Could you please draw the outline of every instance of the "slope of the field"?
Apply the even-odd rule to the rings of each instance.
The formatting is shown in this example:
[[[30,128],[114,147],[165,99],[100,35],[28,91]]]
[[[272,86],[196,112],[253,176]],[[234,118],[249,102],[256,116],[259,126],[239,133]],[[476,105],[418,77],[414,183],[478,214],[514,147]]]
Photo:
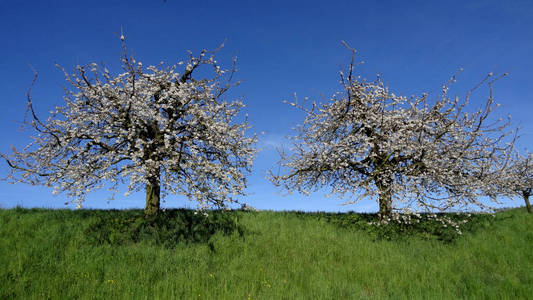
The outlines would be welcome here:
[[[318,214],[290,212],[231,212],[231,220],[237,219],[237,224],[222,218],[206,223],[198,222],[200,217],[189,211],[175,211],[172,217],[180,220],[182,229],[172,230],[161,224],[153,227],[168,234],[144,239],[151,232],[134,221],[143,211],[85,211],[22,209],[0,210],[0,299],[21,298],[46,299],[345,299],[460,299],[525,299],[533,295],[533,217],[520,208],[497,213],[495,217],[486,217],[453,241],[421,234],[387,239],[387,234],[349,225],[363,222],[359,215]]]

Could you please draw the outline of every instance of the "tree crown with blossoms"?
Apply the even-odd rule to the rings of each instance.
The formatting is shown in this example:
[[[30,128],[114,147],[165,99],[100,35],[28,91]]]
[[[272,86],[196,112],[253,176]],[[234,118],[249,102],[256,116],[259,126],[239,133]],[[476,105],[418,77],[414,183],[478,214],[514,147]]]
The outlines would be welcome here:
[[[533,190],[533,153],[529,153],[526,149],[526,153],[520,153],[516,152],[512,160],[504,163],[500,162],[501,168],[506,170],[502,172],[497,172],[491,177],[493,184],[486,187],[486,194],[493,194],[496,196],[505,196],[511,198],[518,196],[522,197],[525,202],[526,208],[528,212],[533,214],[533,209],[531,206],[529,199]]]
[[[330,186],[332,194],[353,196],[347,203],[355,203],[359,198],[370,197],[378,202],[381,216],[390,216],[396,211],[404,212],[417,211],[445,211],[449,209],[470,206],[487,207],[477,199],[487,183],[485,179],[496,174],[496,165],[510,155],[516,135],[514,130],[509,130],[509,122],[498,121],[489,124],[489,115],[495,106],[492,91],[494,80],[491,73],[461,100],[448,95],[449,86],[455,81],[455,75],[443,87],[436,100],[430,101],[427,94],[417,97],[403,97],[390,92],[381,79],[369,82],[355,75],[355,50],[350,48],[353,54],[347,73],[339,72],[343,91],[336,93],[325,103],[300,104],[297,100],[288,103],[305,112],[306,116],[302,124],[297,126],[297,135],[293,137],[293,146],[288,153],[281,151],[280,170],[277,174],[271,173],[271,181],[289,191],[295,190],[306,193]],[[487,83],[490,95],[482,108],[474,112],[465,111],[472,91]]]
[[[9,177],[12,181],[53,187],[55,192],[64,192],[81,206],[86,194],[95,189],[107,187],[115,194],[121,183],[128,183],[128,192],[146,189],[146,210],[150,215],[158,212],[160,206],[159,197],[169,194],[181,194],[197,202],[199,208],[204,209],[212,206],[225,207],[228,203],[239,202],[234,196],[243,195],[246,186],[245,173],[250,171],[256,150],[252,147],[257,137],[246,137],[247,121],[237,122],[236,118],[243,104],[240,100],[228,102],[224,98],[227,91],[238,83],[232,83],[235,67],[235,59],[232,70],[221,69],[212,52],[204,50],[197,57],[190,52],[189,60],[167,67],[162,65],[145,67],[127,54],[124,37],[121,36],[123,50],[122,65],[124,72],[115,76],[105,67],[94,63],[86,66],[78,66],[72,75],[62,69],[69,86],[64,97],[65,105],[56,107],[47,120],[40,119],[35,113],[30,91],[27,95],[30,119],[24,122],[37,132],[32,142],[21,151],[14,148],[12,154],[2,156],[12,168]],[[211,67],[212,77],[196,78],[192,76],[202,66]]]
[[[515,191],[517,193],[521,193],[531,195],[533,187],[533,153],[529,153],[522,155],[518,155],[514,163],[511,167],[511,172],[508,173],[510,176],[509,180],[511,184],[510,189]]]

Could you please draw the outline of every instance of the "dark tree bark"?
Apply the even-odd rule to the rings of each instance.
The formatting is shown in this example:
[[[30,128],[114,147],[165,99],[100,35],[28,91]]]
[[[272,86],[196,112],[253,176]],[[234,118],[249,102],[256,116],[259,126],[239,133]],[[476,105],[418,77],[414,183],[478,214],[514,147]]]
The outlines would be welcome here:
[[[380,219],[382,219],[386,217],[390,217],[392,214],[392,194],[390,188],[387,184],[382,181],[377,181],[376,184],[378,188],[379,200],[379,211]]]
[[[529,199],[530,193],[531,192],[523,191],[523,196],[526,206],[526,210],[527,208],[528,213],[533,214],[533,213]]]
[[[146,197],[145,216],[155,216],[159,213],[160,207],[160,170],[157,170],[154,175],[148,178],[148,182],[146,186]]]

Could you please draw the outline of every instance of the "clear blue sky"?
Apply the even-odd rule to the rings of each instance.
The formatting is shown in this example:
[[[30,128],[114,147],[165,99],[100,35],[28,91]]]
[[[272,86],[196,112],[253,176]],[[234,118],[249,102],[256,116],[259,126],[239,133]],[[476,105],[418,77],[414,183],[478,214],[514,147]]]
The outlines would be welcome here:
[[[244,82],[233,91],[235,96],[243,95],[253,132],[265,131],[257,145],[263,149],[256,159],[250,181],[246,202],[260,209],[323,211],[375,211],[378,207],[370,201],[351,206],[340,206],[342,199],[324,197],[326,192],[318,192],[308,197],[297,194],[283,197],[265,178],[265,173],[278,159],[275,147],[284,143],[284,136],[292,134],[291,129],[304,115],[281,102],[296,94],[316,99],[327,97],[339,89],[338,70],[349,62],[350,53],[339,43],[342,39],[358,50],[359,59],[366,62],[358,70],[363,77],[373,79],[379,73],[395,94],[418,95],[423,91],[434,92],[461,67],[465,69],[452,92],[461,95],[490,72],[511,74],[495,85],[495,99],[502,104],[495,116],[511,114],[515,123],[523,127],[520,148],[533,149],[533,1],[490,1],[215,1],[143,0],[139,1],[0,1],[0,100],[1,152],[9,154],[11,144],[22,148],[29,140],[29,132],[19,132],[26,105],[25,93],[33,77],[29,63],[39,72],[39,79],[33,91],[34,104],[43,117],[55,105],[61,105],[64,85],[63,75],[53,66],[56,62],[68,70],[79,64],[102,62],[117,71],[121,49],[117,35],[122,27],[126,33],[129,50],[146,65],[164,61],[171,64],[186,57],[186,50],[214,49],[226,39],[226,47],[218,54],[218,60],[229,65],[233,56],[238,56],[238,78]],[[64,195],[53,196],[49,189],[21,184],[13,185],[0,181],[0,207],[22,206],[63,208],[66,199]],[[144,207],[144,193],[125,197],[119,194],[114,202],[106,203],[106,193],[102,192],[88,197],[85,207],[92,208]],[[178,197],[168,197],[166,207],[196,207],[193,203]],[[476,109],[487,96],[487,88],[473,94],[472,109]],[[8,168],[6,162],[0,162],[0,177],[5,177]],[[518,201],[507,205],[514,206],[523,204]]]

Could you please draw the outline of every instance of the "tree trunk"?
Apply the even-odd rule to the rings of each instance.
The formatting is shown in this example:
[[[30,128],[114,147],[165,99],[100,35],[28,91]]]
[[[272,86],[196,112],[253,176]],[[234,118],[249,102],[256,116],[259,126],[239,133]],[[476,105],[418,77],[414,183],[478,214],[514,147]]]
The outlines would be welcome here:
[[[146,197],[145,216],[153,216],[157,215],[160,209],[160,172],[158,168],[154,176],[148,177],[148,182],[146,186]]]
[[[392,216],[392,196],[390,188],[390,186],[382,182],[377,182],[378,191],[379,197],[379,213],[380,219],[383,219],[384,217],[388,217]]]
[[[529,199],[530,193],[526,192],[526,191],[523,192],[523,196],[526,206],[526,210],[527,208],[528,213],[533,214],[533,213]]]

